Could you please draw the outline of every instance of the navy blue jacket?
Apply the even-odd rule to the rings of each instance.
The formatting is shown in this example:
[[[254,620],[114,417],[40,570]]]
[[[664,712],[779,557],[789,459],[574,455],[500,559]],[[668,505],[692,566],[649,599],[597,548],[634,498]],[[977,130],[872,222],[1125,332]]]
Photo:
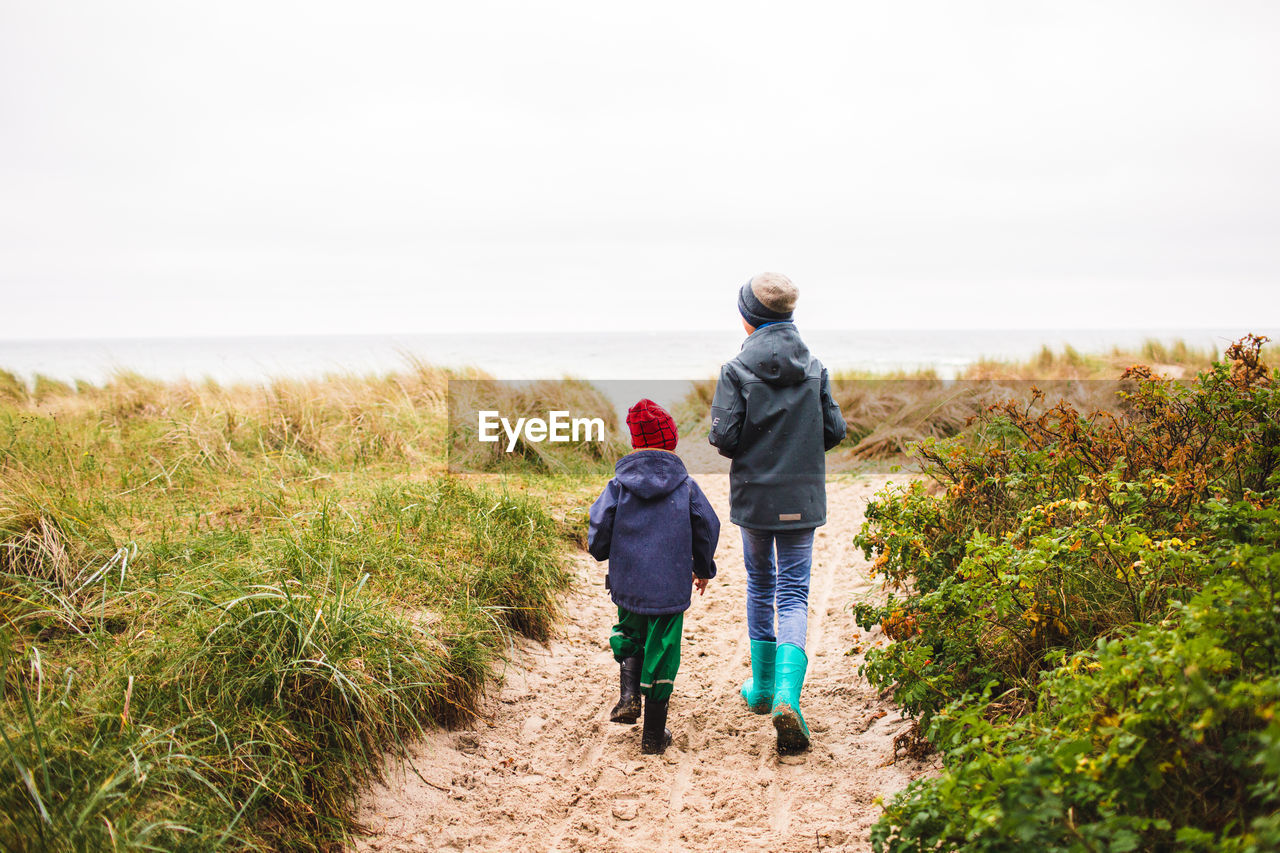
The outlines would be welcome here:
[[[608,584],[614,603],[627,610],[642,615],[663,615],[684,612],[691,604],[692,577],[713,578],[716,573],[714,554],[719,538],[720,521],[699,486],[689,475],[682,460],[671,451],[648,449],[631,453],[616,462],[615,475],[591,507],[588,550],[598,561],[609,560]]]

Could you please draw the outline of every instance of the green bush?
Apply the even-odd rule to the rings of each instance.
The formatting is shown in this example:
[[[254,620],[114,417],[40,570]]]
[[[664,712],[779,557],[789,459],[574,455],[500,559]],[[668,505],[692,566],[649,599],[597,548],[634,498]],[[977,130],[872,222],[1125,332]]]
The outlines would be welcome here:
[[[859,542],[895,591],[884,605],[859,604],[856,615],[864,627],[881,624],[896,642],[868,654],[865,673],[876,686],[889,687],[945,756],[941,777],[916,783],[890,803],[873,839],[878,850],[1011,850],[1039,846],[1052,850],[1271,849],[1280,842],[1275,815],[1280,764],[1273,710],[1280,687],[1280,566],[1277,383],[1258,358],[1260,339],[1232,346],[1227,359],[1185,386],[1134,369],[1118,412],[1082,416],[1064,405],[1033,417],[1025,405],[1009,404],[992,413],[977,447],[933,442],[920,448],[935,488],[916,483],[883,496],[871,506]]]

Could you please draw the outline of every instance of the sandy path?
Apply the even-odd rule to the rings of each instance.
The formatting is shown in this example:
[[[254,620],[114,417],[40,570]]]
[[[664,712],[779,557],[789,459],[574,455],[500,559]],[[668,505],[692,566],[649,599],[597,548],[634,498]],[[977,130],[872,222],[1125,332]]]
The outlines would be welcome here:
[[[828,484],[830,522],[817,533],[811,586],[809,636],[810,667],[801,702],[813,732],[813,747],[806,755],[778,758],[769,717],[749,714],[736,689],[749,673],[740,532],[728,519],[728,477],[704,475],[698,478],[725,523],[717,556],[719,575],[686,614],[682,664],[669,716],[675,742],[663,757],[640,755],[640,727],[610,723],[607,715],[617,697],[617,670],[606,641],[616,612],[603,588],[604,569],[584,553],[574,562],[581,581],[566,603],[569,619],[560,636],[547,645],[523,642],[483,717],[470,730],[434,733],[411,754],[411,767],[392,761],[385,782],[367,793],[359,818],[370,834],[358,841],[357,850],[532,851],[760,851],[868,850],[867,831],[881,813],[873,799],[896,791],[931,768],[901,758],[894,764],[892,739],[907,723],[855,673],[861,657],[846,654],[855,643],[875,642],[854,626],[849,602],[870,590],[866,563],[850,542],[861,523],[866,500],[884,483],[884,477],[841,477]]]

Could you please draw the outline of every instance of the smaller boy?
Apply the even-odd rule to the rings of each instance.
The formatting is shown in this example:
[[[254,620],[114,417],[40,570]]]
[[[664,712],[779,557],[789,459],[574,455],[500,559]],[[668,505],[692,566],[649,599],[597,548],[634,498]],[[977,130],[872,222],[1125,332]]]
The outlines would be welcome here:
[[[674,421],[666,410],[649,399],[642,399],[630,409],[626,418],[634,451],[616,462],[614,477],[591,507],[588,550],[599,561],[609,560],[606,586],[619,610],[609,643],[620,668],[620,699],[611,712],[611,721],[634,725],[641,712],[641,692],[644,696],[641,753],[662,754],[673,738],[666,726],[668,706],[679,664],[683,613],[691,605],[691,587],[697,585],[700,596],[716,573],[714,559],[720,520],[674,450],[679,439]]]

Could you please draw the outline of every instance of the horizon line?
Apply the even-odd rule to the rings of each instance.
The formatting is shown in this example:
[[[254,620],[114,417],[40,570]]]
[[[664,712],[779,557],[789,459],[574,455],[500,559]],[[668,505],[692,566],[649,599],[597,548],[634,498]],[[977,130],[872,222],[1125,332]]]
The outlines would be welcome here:
[[[460,337],[480,335],[491,336],[504,335],[541,336],[591,334],[632,335],[679,334],[741,334],[741,329],[734,327],[717,328],[661,329],[595,329],[473,330],[377,332],[206,333],[182,335],[33,337],[0,337],[0,344],[34,344],[80,342],[156,342],[165,341],[334,338]],[[1058,334],[1067,332],[1124,333],[1140,332],[1159,333],[1221,333],[1229,330],[1224,326],[1109,326],[1105,327],[1071,326],[1038,327],[962,326],[896,327],[808,327],[801,323],[800,328],[814,332],[890,333],[955,332],[1037,332]],[[1280,332],[1280,325],[1251,325],[1241,327],[1241,334],[1261,332]]]

